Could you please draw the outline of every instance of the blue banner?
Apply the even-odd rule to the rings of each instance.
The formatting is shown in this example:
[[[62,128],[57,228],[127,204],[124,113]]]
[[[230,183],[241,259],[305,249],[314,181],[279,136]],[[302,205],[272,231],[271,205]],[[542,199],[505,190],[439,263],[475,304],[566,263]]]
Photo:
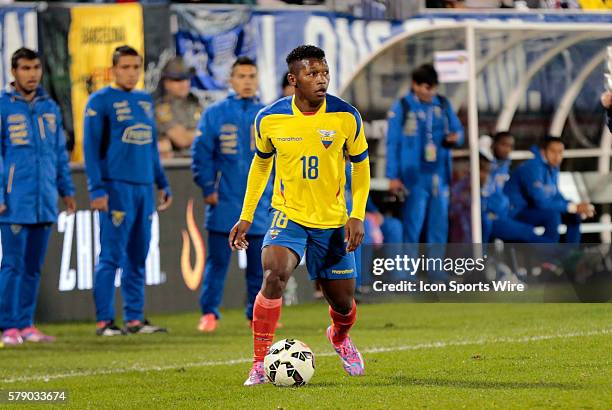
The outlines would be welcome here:
[[[264,102],[271,102],[280,95],[281,79],[286,70],[285,58],[292,49],[303,44],[313,44],[325,49],[330,70],[331,81],[329,91],[336,94],[343,83],[350,78],[359,64],[391,37],[403,31],[402,22],[364,20],[337,15],[331,12],[293,11],[268,12],[240,9],[226,10],[211,10],[196,6],[175,6],[174,10],[177,16],[178,26],[176,41],[177,54],[182,55],[188,63],[196,68],[197,77],[194,83],[196,87],[208,90],[226,90],[229,68],[237,56],[244,55],[256,58],[260,72],[260,94]]]
[[[36,8],[30,6],[22,7],[0,7],[0,38],[0,50],[2,57],[2,63],[0,63],[0,88],[3,88],[12,81],[11,68],[11,55],[19,48],[24,46],[36,50],[38,46],[37,19],[37,13]]]
[[[392,21],[364,20],[322,11],[262,11],[246,9],[213,9],[196,6],[177,6],[172,8],[177,16],[176,49],[198,71],[195,87],[206,90],[227,91],[229,68],[237,56],[246,55],[256,59],[260,73],[260,94],[264,102],[269,103],[280,95],[280,83],[286,70],[285,56],[295,47],[301,44],[315,44],[325,50],[330,70],[330,93],[336,94],[350,82],[362,63],[380,64],[374,56],[381,52],[382,46],[394,37],[414,30],[415,34],[405,40],[406,53],[409,57],[408,66],[413,66],[433,59],[433,51],[465,47],[464,34],[459,30],[452,46],[442,30],[436,35],[436,23],[461,22],[468,19],[489,23],[495,27],[503,27],[504,22],[546,23],[612,23],[612,14],[606,13],[472,13],[430,13],[417,16],[404,22]],[[479,108],[485,112],[498,113],[520,78],[543,53],[563,40],[576,35],[571,32],[552,31],[542,36],[528,37],[490,62],[479,75]],[[579,73],[583,64],[601,51],[602,39],[578,42],[553,58],[533,77],[519,107],[519,112],[553,112],[563,93]],[[597,107],[597,95],[603,88],[603,66],[592,72],[575,104],[575,109],[593,112]],[[480,58],[485,58],[488,52],[510,40],[510,32],[493,33],[489,30],[479,32],[478,39]],[[407,77],[411,74],[392,67],[382,71]],[[400,90],[387,90],[395,94]]]

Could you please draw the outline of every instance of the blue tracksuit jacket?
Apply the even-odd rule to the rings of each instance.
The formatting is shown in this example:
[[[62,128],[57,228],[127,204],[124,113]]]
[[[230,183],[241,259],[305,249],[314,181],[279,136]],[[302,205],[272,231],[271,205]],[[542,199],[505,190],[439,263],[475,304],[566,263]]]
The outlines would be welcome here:
[[[3,185],[0,191],[0,203],[7,205],[7,210],[0,215],[0,223],[25,224],[51,223],[57,220],[58,208],[58,192],[61,197],[74,195],[75,190],[71,177],[61,114],[58,106],[40,86],[33,101],[28,102],[16,91],[11,87],[0,94],[0,132],[1,142],[0,167],[0,179]]]
[[[535,208],[566,213],[569,201],[564,198],[558,188],[559,168],[550,166],[541,156],[539,148],[534,146],[530,149],[534,153],[535,158],[526,161],[519,166],[513,171],[509,180],[504,187],[504,191],[508,197],[510,204],[510,214],[515,215],[526,208]]]
[[[211,231],[228,233],[239,218],[246,189],[249,169],[255,150],[253,123],[258,111],[265,106],[256,99],[243,99],[232,93],[227,98],[209,106],[202,116],[198,125],[199,134],[192,145],[193,157],[192,168],[194,180],[202,189],[204,197],[218,191],[219,203],[215,206],[207,206],[206,219],[206,228]],[[249,235],[264,235],[269,226],[268,214],[272,192],[272,184],[269,183],[257,208]]]
[[[106,195],[105,181],[118,181],[141,185],[149,185],[155,182],[159,189],[166,189],[169,193],[169,186],[159,159],[153,103],[151,96],[146,92],[134,90],[129,92],[109,86],[102,89],[91,95],[86,106],[84,125],[85,130],[84,149],[89,192],[91,200]]]
[[[416,185],[423,174],[437,174],[446,185],[450,180],[451,164],[452,160],[449,148],[442,146],[443,141],[448,133],[455,132],[459,134],[459,139],[456,146],[463,145],[463,128],[453,109],[448,101],[443,97],[435,96],[432,103],[423,103],[411,92],[404,97],[394,103],[389,114],[387,141],[387,152],[386,175],[389,179],[399,179],[408,187]],[[429,139],[427,135],[431,131],[433,141],[437,149],[436,161],[430,162],[425,161],[424,151]],[[405,106],[409,107],[409,111],[405,112]]]

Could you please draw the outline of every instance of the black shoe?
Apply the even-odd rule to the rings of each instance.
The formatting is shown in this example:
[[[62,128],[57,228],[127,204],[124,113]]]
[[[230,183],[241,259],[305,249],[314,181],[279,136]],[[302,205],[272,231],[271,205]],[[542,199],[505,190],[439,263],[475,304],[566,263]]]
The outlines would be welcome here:
[[[124,325],[123,330],[125,332],[134,334],[138,333],[142,334],[163,333],[167,333],[167,329],[153,325],[149,321],[145,319],[144,322],[139,321],[138,323],[131,326],[127,324]]]
[[[117,327],[114,323],[114,321],[107,321],[103,327],[98,327],[96,330],[96,335],[101,336],[106,336],[108,337],[113,336],[117,336],[126,335],[126,333],[121,329]]]

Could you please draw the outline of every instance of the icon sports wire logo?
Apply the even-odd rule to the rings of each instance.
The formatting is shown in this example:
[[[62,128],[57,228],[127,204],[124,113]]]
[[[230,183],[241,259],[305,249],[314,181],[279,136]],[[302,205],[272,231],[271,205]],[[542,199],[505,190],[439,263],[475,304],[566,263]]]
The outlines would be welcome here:
[[[195,291],[198,289],[201,282],[205,266],[206,251],[203,239],[195,221],[193,213],[193,199],[189,198],[186,209],[186,218],[187,230],[182,230],[182,246],[180,262],[183,279],[186,285],[190,290]],[[195,255],[195,265],[191,266],[191,244],[193,244]]]

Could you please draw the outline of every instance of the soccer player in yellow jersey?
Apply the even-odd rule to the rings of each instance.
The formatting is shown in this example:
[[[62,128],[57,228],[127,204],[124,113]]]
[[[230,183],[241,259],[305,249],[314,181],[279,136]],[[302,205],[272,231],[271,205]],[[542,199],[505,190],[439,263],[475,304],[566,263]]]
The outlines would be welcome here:
[[[364,371],[363,358],[347,334],[357,318],[354,298],[356,271],[353,251],[359,246],[364,236],[363,222],[370,181],[368,152],[361,117],[354,107],[337,97],[327,94],[329,82],[329,70],[323,50],[306,44],[295,49],[286,58],[289,69],[288,80],[295,89],[295,94],[279,100],[261,110],[255,120],[256,153],[251,165],[241,216],[229,234],[229,245],[234,249],[244,249],[248,247],[246,235],[251,225],[255,209],[264,189],[275,159],[276,163],[274,191],[272,201],[273,215],[271,225],[264,238],[262,254],[264,281],[255,302],[253,316],[254,358],[253,365],[245,385],[249,386],[266,383],[263,361],[273,340],[275,328],[280,315],[283,290],[290,276],[306,251],[306,262],[311,279],[319,281],[324,295],[328,302],[332,324],[327,330],[327,336],[341,359],[345,370],[352,376],[362,375]],[[347,214],[345,196],[345,149],[352,162],[352,192],[353,206],[350,218]]]

